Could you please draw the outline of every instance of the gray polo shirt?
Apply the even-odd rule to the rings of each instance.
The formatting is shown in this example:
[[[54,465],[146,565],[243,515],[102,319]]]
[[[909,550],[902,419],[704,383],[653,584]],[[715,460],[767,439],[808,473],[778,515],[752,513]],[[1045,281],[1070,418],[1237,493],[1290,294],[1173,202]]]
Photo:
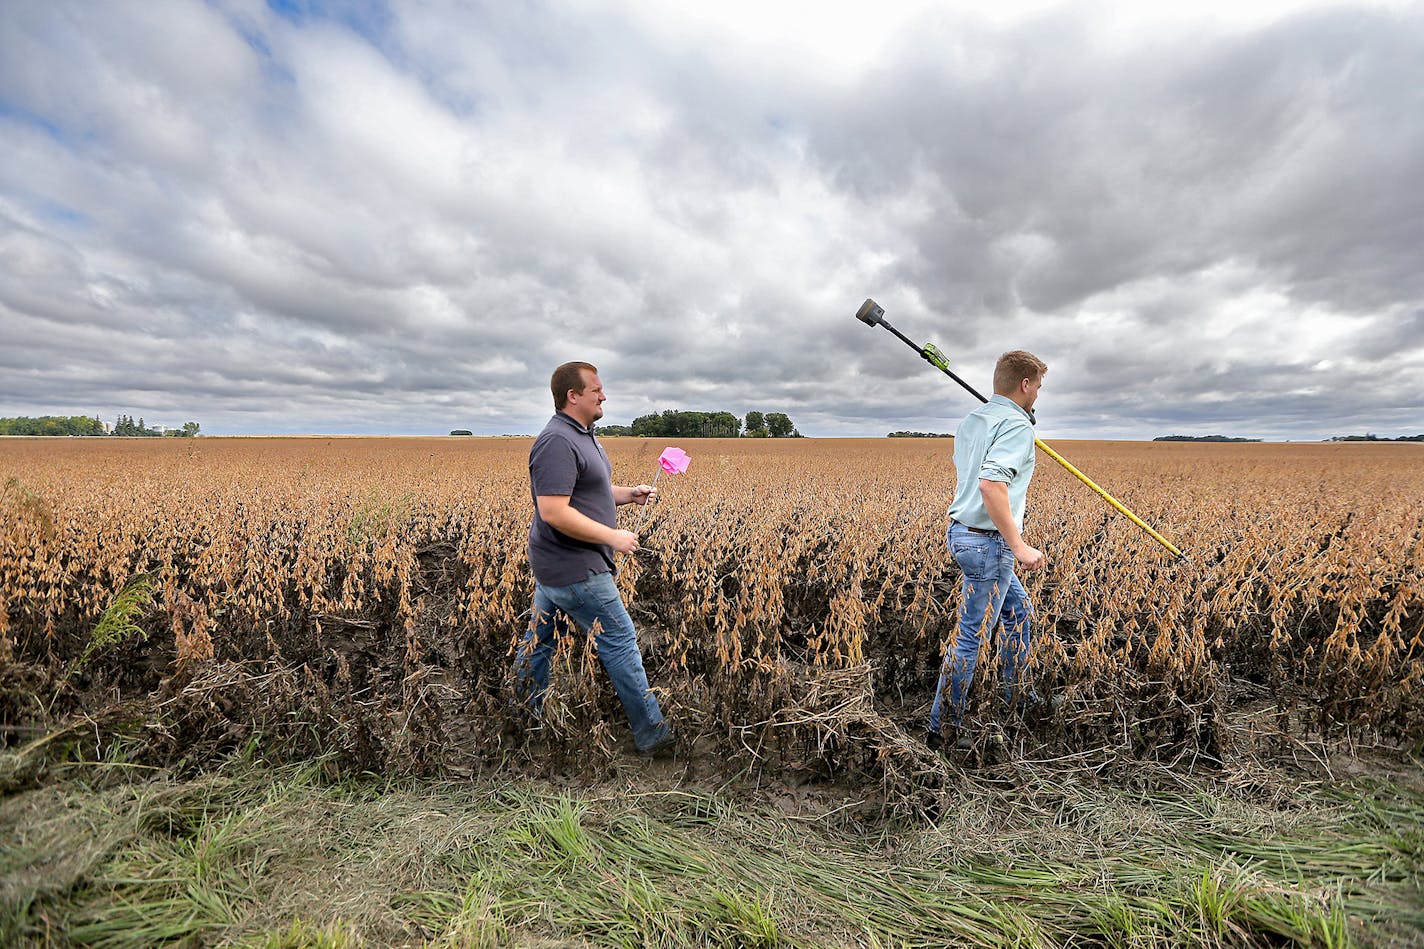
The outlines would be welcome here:
[[[612,491],[611,463],[590,428],[586,428],[563,412],[556,412],[536,439],[530,451],[529,464],[531,492],[535,508],[529,536],[529,559],[536,582],[545,586],[563,587],[585,580],[593,574],[616,571],[612,547],[571,538],[545,523],[538,513],[537,497],[542,496],[569,496],[571,507],[599,523],[615,528],[617,511]]]

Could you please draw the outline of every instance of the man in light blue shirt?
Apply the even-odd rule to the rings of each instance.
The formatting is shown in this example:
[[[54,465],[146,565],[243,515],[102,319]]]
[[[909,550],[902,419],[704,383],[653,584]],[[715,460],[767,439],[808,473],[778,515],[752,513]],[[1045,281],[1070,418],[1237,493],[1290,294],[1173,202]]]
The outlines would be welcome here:
[[[954,438],[954,462],[957,475],[956,493],[948,511],[947,547],[963,572],[963,597],[956,640],[946,652],[930,714],[928,741],[932,748],[940,747],[944,691],[949,684],[952,723],[958,731],[981,645],[998,625],[1004,626],[999,645],[1000,669],[1007,699],[1022,704],[1036,702],[1036,695],[1020,696],[1018,686],[1030,644],[1031,603],[1013,568],[1020,562],[1027,571],[1043,567],[1045,554],[1025,542],[1021,534],[1026,496],[1036,462],[1032,412],[1047,366],[1035,356],[1022,350],[1002,354],[995,367],[993,397],[961,421]],[[960,729],[955,746],[965,751],[973,748],[973,740]]]

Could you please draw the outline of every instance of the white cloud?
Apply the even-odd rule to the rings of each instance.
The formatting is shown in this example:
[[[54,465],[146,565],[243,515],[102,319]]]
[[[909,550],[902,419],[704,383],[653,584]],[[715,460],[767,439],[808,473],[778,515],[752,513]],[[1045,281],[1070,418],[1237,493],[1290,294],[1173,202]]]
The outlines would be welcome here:
[[[196,417],[207,431],[533,431],[547,411],[546,375],[561,360],[591,357],[611,387],[610,422],[667,407],[789,412],[804,433],[882,434],[894,428],[948,429],[969,403],[898,342],[851,319],[867,294],[912,338],[937,341],[981,388],[998,351],[1024,345],[1054,366],[1042,413],[1046,432],[1144,437],[1182,429],[1297,437],[1424,427],[1424,380],[1382,391],[1379,361],[1408,370],[1424,364],[1424,199],[1413,181],[1424,157],[1424,13],[1417,4],[1371,3],[1329,8],[1276,4],[687,4],[586,0],[556,10],[435,0],[423,5],[333,4],[286,18],[256,0],[169,3],[25,5],[0,21],[0,332],[6,340],[0,414],[127,413],[175,424]]]

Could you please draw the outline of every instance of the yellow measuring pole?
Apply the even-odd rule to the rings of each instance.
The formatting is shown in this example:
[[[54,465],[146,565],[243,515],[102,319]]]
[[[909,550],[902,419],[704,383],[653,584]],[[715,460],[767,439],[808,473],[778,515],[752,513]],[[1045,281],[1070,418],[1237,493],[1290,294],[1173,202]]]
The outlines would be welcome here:
[[[1046,444],[1041,439],[1035,438],[1035,445],[1083,483],[1143,530],[1165,548],[1180,558],[1185,556],[1182,552],[1107,492]]]

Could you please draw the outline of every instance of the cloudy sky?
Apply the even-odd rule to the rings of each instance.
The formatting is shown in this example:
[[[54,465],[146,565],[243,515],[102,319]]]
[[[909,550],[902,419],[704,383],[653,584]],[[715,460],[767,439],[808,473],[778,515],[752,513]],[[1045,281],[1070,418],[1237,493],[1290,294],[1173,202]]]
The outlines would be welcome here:
[[[601,367],[611,423],[660,409],[785,411],[807,435],[880,435],[898,428],[948,432],[973,401],[891,336],[852,317],[868,295],[907,336],[939,345],[962,374],[985,391],[998,353],[1026,347],[1051,365],[1038,411],[1046,439],[1218,433],[1275,439],[1424,432],[1424,2],[1118,4],[603,0],[528,2],[333,0],[4,0],[0,15],[0,415],[127,414],[169,426],[196,419],[207,433],[512,433],[536,431],[550,411],[547,377],[557,363],[581,357]]]

